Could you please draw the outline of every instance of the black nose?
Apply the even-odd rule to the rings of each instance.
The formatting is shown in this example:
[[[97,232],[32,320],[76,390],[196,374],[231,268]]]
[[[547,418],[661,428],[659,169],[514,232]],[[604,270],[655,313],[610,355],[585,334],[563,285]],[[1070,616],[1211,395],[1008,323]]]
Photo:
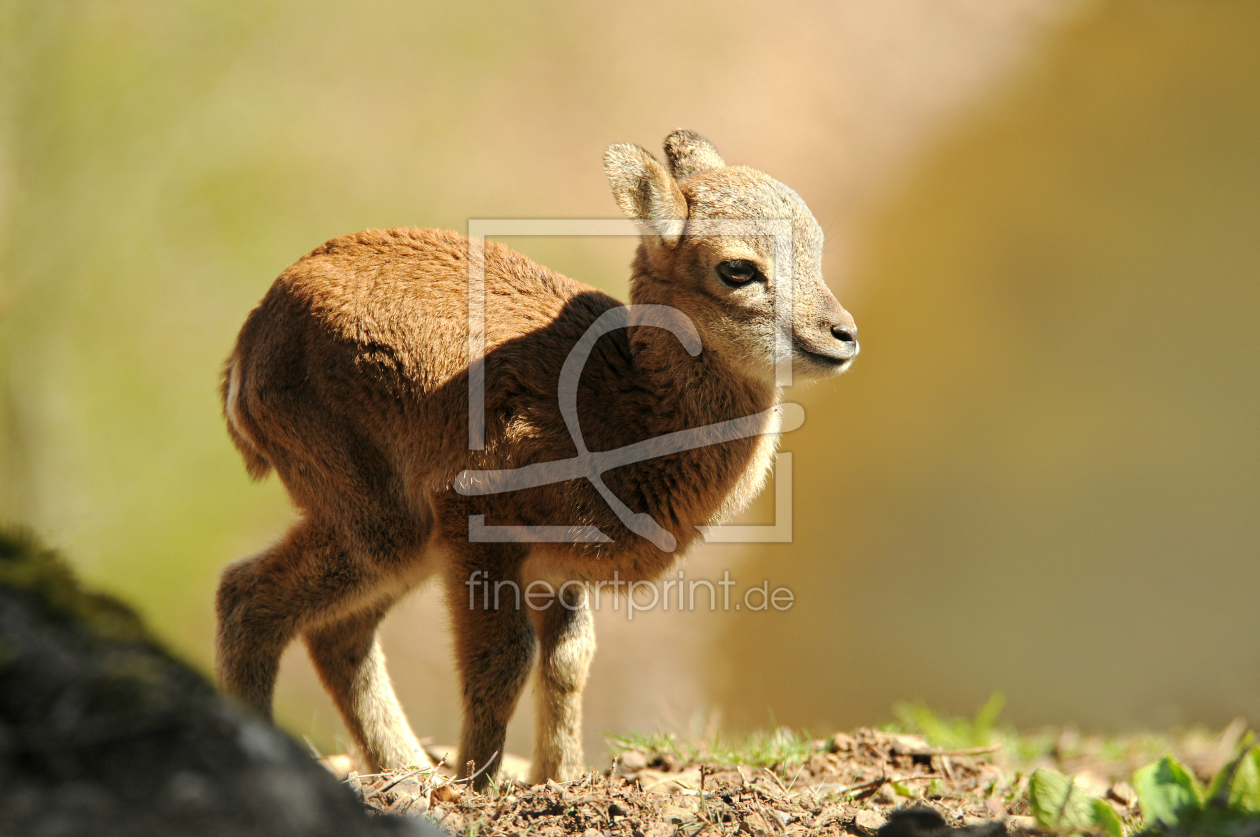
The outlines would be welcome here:
[[[843,342],[851,343],[856,342],[853,332],[841,326],[831,326],[831,332],[835,338]]]

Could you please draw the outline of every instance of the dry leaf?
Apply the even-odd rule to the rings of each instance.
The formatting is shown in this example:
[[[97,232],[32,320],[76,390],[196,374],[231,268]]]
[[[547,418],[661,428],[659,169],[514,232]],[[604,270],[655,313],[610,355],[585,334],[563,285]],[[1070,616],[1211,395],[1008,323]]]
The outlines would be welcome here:
[[[459,800],[462,795],[462,787],[448,783],[436,787],[432,792],[432,800],[443,803],[451,803]]]

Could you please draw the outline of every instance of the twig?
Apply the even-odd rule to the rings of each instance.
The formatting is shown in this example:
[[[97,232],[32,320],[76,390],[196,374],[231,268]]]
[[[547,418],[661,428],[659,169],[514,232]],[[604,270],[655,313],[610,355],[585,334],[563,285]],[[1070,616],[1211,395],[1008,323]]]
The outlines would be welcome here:
[[[835,793],[850,794],[860,790],[877,789],[890,780],[886,777],[881,777],[876,779],[854,784],[849,786],[838,788]]]
[[[423,772],[435,768],[417,768],[397,777],[379,789],[377,793],[383,794],[391,789],[401,782]]]
[[[763,788],[754,784],[750,783],[745,786],[751,789],[757,794],[774,804],[781,804],[783,799],[773,795]]]
[[[908,781],[938,779],[943,777],[936,774],[920,774],[902,777],[892,777],[886,776],[847,786],[843,786],[827,791],[833,793],[852,793],[856,791],[877,788],[886,783],[902,783]],[[827,788],[827,785],[818,785],[817,788]]]
[[[500,752],[496,750],[487,761],[486,765],[471,775],[463,779],[454,780],[451,784],[459,784],[471,782],[487,770],[495,761]]]
[[[996,744],[983,747],[977,747],[954,750],[930,750],[923,753],[912,753],[909,755],[946,756],[962,756],[979,755],[992,752],[996,752],[1002,748],[1002,744]]]
[[[795,787],[797,781],[804,770],[806,765],[803,763],[792,780],[789,784],[789,787]]]
[[[305,734],[302,737],[316,760],[321,760],[323,757],[316,747],[309,735]]]
[[[782,790],[784,794],[788,794],[789,792],[775,773],[767,768],[761,768],[775,783]]]
[[[706,823],[710,818],[705,797],[705,780],[710,768],[706,765],[701,764],[700,768],[699,793],[701,809]]]

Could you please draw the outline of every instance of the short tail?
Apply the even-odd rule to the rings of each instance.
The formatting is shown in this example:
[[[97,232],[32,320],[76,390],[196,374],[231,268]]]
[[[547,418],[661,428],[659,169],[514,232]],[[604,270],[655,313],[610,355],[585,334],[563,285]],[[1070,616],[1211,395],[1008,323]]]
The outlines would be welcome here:
[[[230,437],[243,458],[247,472],[254,481],[261,480],[271,471],[272,464],[261,451],[257,443],[257,427],[249,414],[243,391],[243,374],[239,355],[234,352],[225,366],[221,384],[221,395],[224,413]]]

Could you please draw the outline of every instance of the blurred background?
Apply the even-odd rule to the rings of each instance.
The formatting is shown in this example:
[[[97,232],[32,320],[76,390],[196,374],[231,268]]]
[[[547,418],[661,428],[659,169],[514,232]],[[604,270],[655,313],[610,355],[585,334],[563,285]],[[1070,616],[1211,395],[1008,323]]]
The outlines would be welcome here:
[[[600,166],[605,145],[630,140],[656,151],[668,131],[687,126],[711,138],[729,161],[754,165],[797,189],[828,233],[827,279],[860,325],[864,353],[850,375],[789,393],[807,408],[806,426],[783,440],[794,456],[792,544],[702,547],[690,557],[687,575],[792,587],[796,605],[787,613],[600,613],[600,644],[587,697],[588,760],[602,761],[601,732],[801,726],[820,731],[888,720],[893,701],[921,699],[945,713],[970,713],[996,690],[1007,693],[1007,719],[1022,727],[1069,723],[1104,732],[1260,717],[1260,3],[895,0],[823,3],[541,4],[159,0],[21,0],[0,5],[0,519],[26,524],[66,555],[89,584],[125,596],[178,653],[210,672],[216,575],[228,560],[260,551],[293,520],[279,483],[250,484],[221,424],[216,379],[242,320],[283,267],[330,237],[370,227],[410,225],[465,229],[470,218],[618,217]],[[384,644],[401,697],[419,734],[453,742],[459,721],[445,616],[433,590],[410,597],[386,622]],[[624,298],[633,240],[537,238],[507,241],[547,265]],[[299,649],[285,656],[277,718],[327,751],[344,748],[344,731]],[[530,753],[529,696],[510,732],[509,749]],[[764,497],[745,522],[770,523],[776,511]]]

